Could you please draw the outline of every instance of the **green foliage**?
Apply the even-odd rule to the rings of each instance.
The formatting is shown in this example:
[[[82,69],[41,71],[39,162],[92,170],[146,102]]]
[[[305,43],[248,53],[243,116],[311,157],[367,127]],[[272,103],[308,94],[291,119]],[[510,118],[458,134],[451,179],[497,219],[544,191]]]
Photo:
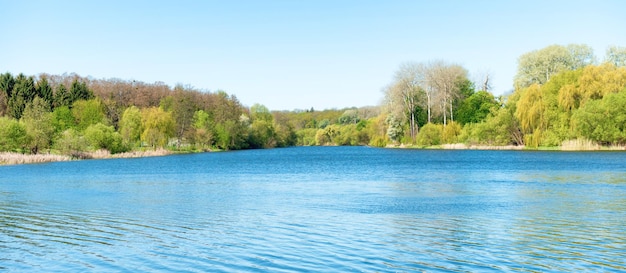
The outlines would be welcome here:
[[[253,105],[250,109],[250,111],[251,117],[253,121],[260,120],[271,123],[272,121],[273,123],[273,117],[268,108],[265,106],[257,103]]]
[[[101,123],[97,123],[89,126],[85,130],[84,135],[85,139],[93,149],[105,149],[113,153],[118,153],[128,151],[127,147],[123,143],[122,136],[111,126],[107,126]]]
[[[92,125],[99,123],[107,123],[103,105],[100,99],[92,99],[90,100],[81,100],[74,102],[72,109],[72,114],[75,118],[78,130],[83,130]]]
[[[61,133],[59,139],[55,143],[55,148],[59,150],[63,154],[70,155],[74,155],[80,152],[86,151],[88,144],[86,139],[79,134],[79,132],[72,128],[66,130]]]
[[[54,96],[54,105],[53,103],[54,108],[66,106],[67,107],[71,107],[73,101],[71,99],[70,93],[67,89],[64,84],[60,83],[57,87]]]
[[[422,127],[417,137],[416,141],[418,145],[423,146],[429,146],[440,145],[442,142],[443,126],[439,124],[428,123]]]
[[[59,106],[61,107],[56,107],[52,113],[52,123],[56,133],[60,133],[65,131],[68,129],[76,127],[76,122],[71,110],[70,110],[68,106]]]
[[[442,143],[446,144],[453,143],[458,143],[459,141],[459,136],[461,133],[462,128],[460,124],[456,122],[452,121],[454,122],[450,122],[445,126],[443,128],[441,138]]]
[[[0,117],[0,151],[19,152],[23,152],[30,142],[30,138],[27,134],[24,124],[19,122],[13,118],[5,117]]]
[[[499,104],[496,100],[492,94],[486,91],[478,91],[465,99],[461,102],[456,112],[456,121],[462,124],[473,123],[478,123],[484,121],[491,111],[499,107]]]
[[[617,94],[608,94],[603,99],[590,101],[582,107],[575,111],[572,118],[572,125],[578,137],[587,138],[603,144],[622,144],[626,143],[626,88]]]
[[[163,147],[168,144],[169,138],[173,136],[175,128],[173,119],[171,113],[165,111],[157,107],[152,107],[141,110],[143,129],[140,140],[152,148]]]
[[[271,148],[276,146],[275,131],[273,126],[271,122],[265,119],[256,119],[250,126],[249,130],[248,139],[248,143],[251,148]]]
[[[140,109],[134,106],[131,106],[125,110],[119,123],[119,130],[123,140],[125,144],[133,146],[137,144],[140,140],[142,131],[142,118]]]
[[[359,122],[360,120],[359,116],[358,115],[358,111],[355,109],[348,109],[339,117],[338,122],[341,124],[355,124]]]
[[[307,128],[299,130],[296,133],[297,137],[297,141],[296,145],[303,146],[312,146],[316,145],[316,136],[318,129],[312,128]]]
[[[49,108],[48,102],[41,98],[37,97],[27,105],[23,113],[21,121],[25,124],[27,134],[31,140],[29,146],[32,154],[37,154],[40,149],[49,149],[52,144],[53,136],[55,129],[53,123],[53,118],[52,113],[48,112]]]
[[[36,89],[38,96],[39,96],[51,107],[53,106],[54,100],[52,87],[50,86],[46,77],[41,77],[37,83]]]
[[[17,119],[20,119],[24,110],[26,105],[32,101],[36,95],[36,90],[33,77],[27,77],[23,74],[19,74],[15,79],[15,83],[8,102],[9,112],[11,116]]]
[[[85,82],[79,82],[78,79],[74,79],[71,84],[69,91],[69,99],[71,103],[75,102],[79,100],[90,100],[94,98],[93,92],[88,88]]]
[[[544,84],[554,75],[562,71],[569,70],[575,70],[594,63],[595,59],[593,51],[589,46],[583,45],[572,44],[567,46],[555,45],[549,46],[545,48],[527,53],[520,57],[518,63],[518,71],[515,77],[515,85],[516,89],[520,89],[528,87],[534,84]]]

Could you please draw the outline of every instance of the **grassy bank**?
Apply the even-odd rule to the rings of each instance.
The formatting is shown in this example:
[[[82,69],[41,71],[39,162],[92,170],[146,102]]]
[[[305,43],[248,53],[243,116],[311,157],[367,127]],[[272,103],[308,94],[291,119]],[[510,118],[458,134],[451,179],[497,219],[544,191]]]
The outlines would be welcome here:
[[[73,159],[69,156],[50,154],[35,154],[37,155],[14,153],[8,152],[0,153],[0,165],[30,164],[35,163],[42,163],[64,161],[69,161]]]

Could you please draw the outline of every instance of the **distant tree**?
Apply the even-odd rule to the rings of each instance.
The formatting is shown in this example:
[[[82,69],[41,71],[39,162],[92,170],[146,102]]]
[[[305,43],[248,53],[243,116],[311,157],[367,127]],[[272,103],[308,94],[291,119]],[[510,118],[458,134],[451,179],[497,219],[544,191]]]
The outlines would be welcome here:
[[[23,123],[21,123],[16,120],[12,118],[6,117],[0,117],[0,151],[18,152],[22,152],[27,146],[30,141],[30,139],[26,132],[26,129]]]
[[[54,102],[53,90],[51,86],[49,84],[47,77],[43,76],[37,82],[36,89],[37,95],[41,97],[46,103],[50,107],[52,107]]]
[[[91,125],[85,129],[84,136],[89,145],[95,149],[105,149],[113,153],[118,153],[123,152],[127,150],[126,146],[123,143],[122,136],[117,132],[115,130],[113,126],[107,126],[101,123],[97,123]]]
[[[193,137],[193,142],[201,148],[199,149],[204,149],[208,148],[212,146],[214,140],[213,123],[212,119],[209,113],[208,113],[203,110],[199,110],[194,113],[193,120],[193,127],[195,130]]]
[[[71,128],[76,128],[76,121],[71,111],[68,106],[62,106],[54,109],[52,113],[52,123],[56,133],[59,134]]]
[[[119,123],[120,131],[122,138],[127,145],[132,145],[136,144],[140,141],[142,130],[142,117],[140,109],[134,106],[131,106],[125,110]]]
[[[53,108],[61,107],[65,106],[70,107],[72,106],[72,102],[70,93],[67,89],[64,84],[60,83],[57,87],[54,96],[54,101]]]
[[[492,94],[486,91],[478,91],[472,95],[462,101],[459,106],[457,112],[457,117],[456,121],[462,124],[473,123],[478,123],[484,121],[489,114],[495,109],[499,107],[498,103]]]
[[[16,78],[14,87],[8,103],[10,111],[11,116],[19,120],[21,117],[25,107],[27,103],[32,101],[36,94],[36,90],[33,77],[27,77],[23,74],[19,74]]]
[[[12,94],[13,89],[15,82],[15,80],[11,74],[7,72],[8,73],[0,74],[0,116],[6,115],[9,111],[8,106],[9,108],[9,100]]]
[[[90,100],[94,98],[93,92],[88,88],[86,83],[81,81],[79,83],[78,79],[74,79],[71,84],[71,86],[69,90],[69,94],[70,100],[72,103],[79,100]]]
[[[339,116],[338,122],[341,124],[357,124],[360,120],[357,109],[349,109],[345,111],[344,112],[340,118]]]
[[[549,46],[545,48],[527,53],[519,57],[518,64],[518,70],[515,79],[515,88],[520,89],[528,87],[534,84],[544,84],[554,75],[564,70],[574,70],[595,63],[595,57],[591,48],[586,45],[571,44],[567,46],[555,45]]]
[[[142,117],[143,131],[141,135],[141,140],[149,146],[154,148],[163,147],[168,143],[170,137],[174,136],[175,125],[171,114],[158,107],[152,107],[141,110]]]
[[[51,113],[49,111],[49,104],[43,99],[37,96],[33,101],[27,104],[23,113],[21,120],[25,125],[26,131],[31,140],[29,147],[30,146],[31,153],[36,154],[42,149],[49,149],[51,146],[54,134],[53,118]]]
[[[608,48],[607,49],[605,58],[605,62],[607,62],[611,63],[617,67],[626,67],[626,47],[616,46],[612,46]]]
[[[81,131],[94,124],[101,123],[105,124],[107,123],[104,111],[104,107],[102,103],[99,99],[92,99],[90,100],[80,100],[73,103],[72,114],[75,118],[78,130]]]
[[[414,141],[419,129],[418,118],[416,114],[420,106],[424,104],[423,99],[425,95],[430,102],[430,98],[420,85],[424,80],[423,66],[416,63],[403,63],[395,74],[393,83],[386,88],[385,93],[385,101],[393,116],[404,119],[401,121],[408,123],[410,136]]]

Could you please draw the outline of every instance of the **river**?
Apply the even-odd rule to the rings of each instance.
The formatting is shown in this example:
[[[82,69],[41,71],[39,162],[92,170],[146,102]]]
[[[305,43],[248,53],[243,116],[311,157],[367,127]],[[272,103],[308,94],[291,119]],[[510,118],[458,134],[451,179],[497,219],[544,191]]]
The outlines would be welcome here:
[[[179,155],[145,158],[95,160],[8,166],[0,166],[0,271],[7,272],[169,272],[173,271],[194,272],[400,272],[423,271],[431,272],[626,271],[626,152],[566,152],[380,149],[365,147],[297,147],[293,148]]]

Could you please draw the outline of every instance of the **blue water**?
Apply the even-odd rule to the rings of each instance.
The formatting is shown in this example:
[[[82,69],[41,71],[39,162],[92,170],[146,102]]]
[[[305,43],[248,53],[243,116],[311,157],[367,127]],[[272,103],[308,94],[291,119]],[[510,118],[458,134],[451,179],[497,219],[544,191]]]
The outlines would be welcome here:
[[[7,272],[125,272],[242,272],[338,272],[408,272],[412,271],[443,272],[509,271],[516,272],[626,271],[626,152],[580,152],[461,151],[376,149],[364,147],[299,147],[295,148],[181,155],[133,159],[94,160],[0,167],[0,271]]]

